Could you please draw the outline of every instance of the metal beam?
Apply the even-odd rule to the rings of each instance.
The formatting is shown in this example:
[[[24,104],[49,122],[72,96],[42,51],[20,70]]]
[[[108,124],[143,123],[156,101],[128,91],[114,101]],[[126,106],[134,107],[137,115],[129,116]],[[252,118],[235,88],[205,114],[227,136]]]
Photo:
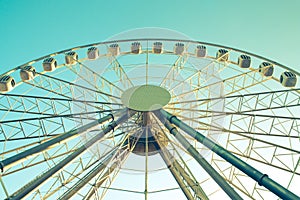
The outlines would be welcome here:
[[[113,120],[114,118],[113,114],[108,114],[108,115],[104,117],[85,125],[79,128],[69,131],[39,145],[31,148],[15,155],[0,161],[0,166],[2,173],[6,167],[7,168],[8,168],[31,157],[57,145],[60,144],[68,139],[70,139],[75,136],[77,136],[92,129],[96,127],[100,124],[109,120]],[[124,113],[124,110],[120,111]]]
[[[156,143],[154,143],[162,158],[173,176],[177,182],[183,192],[188,200],[194,200],[194,198],[189,189],[190,187],[199,199],[202,199],[201,196],[204,196],[198,194],[196,188],[195,189],[196,183],[193,182],[189,176],[181,167],[177,161],[166,148],[162,148],[158,141],[156,139]],[[203,199],[207,200],[208,200],[207,196],[205,195]],[[183,182],[185,181],[187,184],[187,185]]]
[[[180,120],[175,116],[161,109],[160,111],[156,112],[158,115],[162,116],[167,119],[170,123],[174,124],[185,132],[210,149],[218,155],[246,174],[257,182],[261,186],[263,186],[273,193],[279,197],[283,199],[289,200],[293,200],[300,199],[299,197],[276,182],[270,178],[269,178],[267,174],[264,174],[245,162],[234,155],[221,146],[217,144],[197,131]]]
[[[158,111],[154,111],[154,113],[158,118],[165,126],[169,131],[181,144],[192,156],[202,167],[215,181],[231,199],[235,199],[242,200],[242,199],[239,195],[226,181],[205,159],[188,141],[186,138],[177,131],[176,127],[172,126],[165,116],[160,113],[162,112]]]
[[[178,160],[172,155],[168,149],[169,148],[162,147],[161,143],[159,139],[156,134],[153,135],[158,145],[154,144],[155,146],[159,152],[164,154],[165,155],[161,155],[163,159],[168,167],[168,168],[173,167],[178,171],[182,178],[188,185],[193,191],[196,195],[195,198],[198,198],[197,197],[202,200],[207,200],[209,199],[205,192],[200,185],[187,165],[187,164],[177,150],[175,145],[173,143],[168,137],[163,129],[163,127],[160,127],[160,129],[163,134],[172,148],[173,148],[175,152],[178,156]],[[181,164],[177,161],[181,160]],[[169,162],[170,166],[168,165],[168,161],[171,161]],[[158,123],[157,119],[154,120]]]
[[[194,181],[188,174],[175,158],[169,157],[171,158],[168,158],[172,160],[172,164],[174,167],[179,173],[182,177],[184,181],[186,181],[189,186],[194,192],[197,197],[202,200],[207,200],[209,199],[202,188],[201,187],[198,182]],[[168,153],[170,156],[172,155],[168,152]]]
[[[157,144],[154,144],[157,149],[165,162],[169,169],[174,168],[178,171],[182,178],[184,182],[186,182],[191,189],[192,189],[195,194],[195,198],[198,198],[202,200],[206,200],[210,199],[208,197],[196,179],[193,175],[189,168],[177,150],[175,146],[172,142],[167,136],[165,132],[161,126],[161,130],[171,146],[179,157],[179,161],[180,160],[182,164],[179,163],[177,159],[173,156],[167,148],[163,147],[162,146],[160,141],[156,135],[154,133],[154,137],[155,139]],[[156,119],[154,120],[158,122]]]
[[[168,167],[171,173],[180,187],[182,191],[188,200],[194,200],[194,198],[191,192],[188,188],[189,186],[186,185],[182,179],[182,178],[180,174],[174,167],[175,166],[169,163],[167,163],[167,162],[163,156],[162,154],[164,153],[160,153],[160,154],[163,158],[163,159]]]
[[[109,155],[104,156],[104,159],[89,172],[82,178],[77,182],[62,195],[59,199],[60,200],[69,200],[73,196],[83,187],[93,178],[103,170],[108,164],[115,154],[116,148],[114,148],[109,154]]]
[[[43,174],[37,177],[17,191],[9,198],[7,199],[12,200],[18,200],[25,197],[39,187],[50,178],[60,171],[68,164],[74,160],[77,157],[83,153],[86,149],[90,147],[98,141],[103,138],[103,136],[111,131],[114,131],[115,128],[127,120],[133,115],[135,114],[135,111],[128,111],[126,108],[125,114],[123,114],[120,118],[115,121],[112,121],[106,128],[96,135],[83,145],[77,149],[77,150],[61,161],[56,165],[52,168],[47,171]]]
[[[100,188],[103,183],[107,180],[117,167],[120,167],[120,162],[121,162],[126,159],[128,155],[131,152],[127,149],[123,150],[120,149],[119,153],[120,154],[115,156],[118,157],[119,160],[116,159],[113,163],[99,179],[87,193],[83,199],[86,200],[91,200],[94,195],[96,191],[95,189],[96,189]],[[127,146],[124,143],[123,147]],[[95,199],[94,197],[93,199]]]
[[[9,194],[6,188],[2,179],[2,177],[0,174],[0,182],[2,187],[4,191],[6,196],[9,197]]]

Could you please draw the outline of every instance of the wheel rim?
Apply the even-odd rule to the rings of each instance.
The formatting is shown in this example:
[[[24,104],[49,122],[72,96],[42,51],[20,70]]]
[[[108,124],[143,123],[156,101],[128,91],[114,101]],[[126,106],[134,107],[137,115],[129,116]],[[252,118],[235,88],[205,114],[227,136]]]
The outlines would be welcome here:
[[[120,118],[121,110],[125,108],[120,98],[127,89],[140,85],[154,85],[168,90],[172,96],[170,102],[162,107],[192,127],[215,141],[238,157],[266,173],[291,191],[297,194],[295,186],[300,179],[299,162],[299,137],[297,112],[299,114],[299,83],[292,88],[283,87],[280,83],[280,75],[285,71],[294,72],[298,77],[299,73],[278,63],[251,53],[213,44],[188,40],[156,39],[147,38],[104,42],[71,49],[79,55],[79,59],[71,59],[72,64],[65,64],[65,56],[70,50],[58,52],[27,63],[6,73],[15,79],[16,85],[12,91],[1,94],[1,161],[5,160],[35,146],[71,130],[93,122],[97,119],[113,115],[89,132],[52,146],[33,156],[5,167],[1,178],[8,195],[14,195],[21,191],[25,184],[31,184],[32,177],[39,175],[52,168],[85,144],[108,125],[111,120]],[[90,148],[63,167],[63,170],[54,174],[46,180],[43,186],[35,188],[27,197],[56,199],[63,196],[64,192],[80,183],[91,172],[99,170],[95,177],[86,183],[74,196],[78,198],[87,197],[104,197],[105,193],[108,199],[121,194],[141,198],[146,195],[150,200],[165,195],[181,193],[183,199],[188,194],[181,191],[175,180],[167,187],[150,180],[160,175],[165,178],[169,170],[158,154],[151,155],[149,129],[166,136],[160,141],[169,140],[165,145],[174,157],[173,161],[177,163],[193,181],[197,181],[208,197],[212,198],[225,193],[214,181],[188,154],[150,112],[150,122],[138,122],[145,118],[144,113],[138,112],[132,118],[110,133],[94,147]],[[191,143],[232,187],[244,198],[270,198],[274,195],[220,157],[212,153],[192,137],[184,135]],[[33,80],[24,82],[18,77],[23,66],[35,66],[37,74]],[[59,65],[55,71],[44,73],[42,66],[43,59],[53,56]],[[274,65],[274,72],[272,76],[263,76],[258,67],[263,62],[268,62]],[[239,68],[237,60],[242,53],[251,56],[251,68]],[[108,161],[100,172],[102,157],[112,152],[119,156],[117,165]],[[99,58],[92,60],[87,58],[86,52],[91,46],[100,49]],[[138,151],[139,153],[148,152],[141,156],[133,153],[122,157],[113,149],[119,145],[123,148],[122,152]],[[199,44],[206,46],[208,54],[203,57],[196,57],[195,50]],[[152,49],[153,43],[158,41],[163,44],[163,51],[159,54]],[[181,55],[177,55],[173,48],[178,44],[184,44],[185,50]],[[135,41],[141,44],[141,52],[131,52],[131,46]],[[120,54],[108,50],[112,44],[119,44]],[[229,52],[216,59],[216,52],[220,49],[225,49]],[[98,178],[108,174],[110,169],[109,178],[102,183]],[[126,143],[130,134],[137,134],[136,139]],[[24,177],[17,186],[12,180],[17,177]],[[125,184],[129,176],[137,184]],[[139,150],[134,146],[150,144]],[[277,178],[278,172],[284,176]],[[129,149],[124,151],[126,144]],[[195,192],[190,188],[189,193]],[[228,60],[224,59],[229,54]]]

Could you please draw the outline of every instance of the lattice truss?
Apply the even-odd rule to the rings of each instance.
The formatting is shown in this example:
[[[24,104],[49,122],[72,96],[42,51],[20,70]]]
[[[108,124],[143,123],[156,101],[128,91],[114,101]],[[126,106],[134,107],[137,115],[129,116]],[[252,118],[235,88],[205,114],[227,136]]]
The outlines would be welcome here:
[[[0,93],[0,141],[1,187],[0,198],[55,199],[112,199],[120,196],[141,199],[165,199],[172,194],[183,199],[212,199],[227,196],[224,190],[199,163],[195,157],[170,131],[154,112],[128,111],[121,101],[122,93],[133,86],[148,84],[168,89],[172,99],[163,109],[217,144],[225,148],[228,152],[262,172],[295,194],[300,195],[297,185],[300,181],[300,169],[299,112],[300,95],[298,82],[294,87],[284,87],[280,78],[283,72],[290,71],[299,77],[299,73],[275,62],[247,52],[211,44],[192,41],[159,40],[163,45],[162,51],[158,52],[153,48],[154,39],[139,39],[138,43],[134,40],[107,42],[84,46],[59,52],[30,62],[11,70],[5,74],[14,78],[17,84],[11,91]],[[262,199],[279,198],[244,172],[206,146],[175,124],[178,131],[197,152],[196,155],[205,161],[242,199]],[[23,81],[18,74],[27,65],[34,66],[36,71],[34,79]],[[46,57],[54,57],[58,64],[54,71],[45,71],[41,64]],[[275,71],[269,77],[263,74],[265,68],[259,67],[262,62],[270,62]],[[251,56],[251,64],[247,67],[241,67],[238,59],[241,54]],[[93,60],[85,54],[91,51],[92,47],[100,52]],[[196,55],[200,45],[205,47],[206,54],[202,56]],[[151,141],[146,134],[145,127],[155,133]],[[183,44],[184,50],[178,53],[178,44]],[[76,52],[79,58],[70,56],[69,52]],[[133,50],[132,46],[138,44],[142,47]],[[219,49],[227,50],[218,55]],[[142,122],[147,117],[149,122]],[[141,144],[141,137],[146,137]],[[72,62],[67,62],[67,56]]]

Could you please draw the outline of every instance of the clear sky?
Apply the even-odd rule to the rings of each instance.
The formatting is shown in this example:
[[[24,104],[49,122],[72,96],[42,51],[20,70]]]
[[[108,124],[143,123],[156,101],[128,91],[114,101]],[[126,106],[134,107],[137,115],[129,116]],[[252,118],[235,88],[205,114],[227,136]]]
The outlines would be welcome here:
[[[0,0],[0,74],[10,69],[39,57],[58,51],[81,45],[102,41],[116,34],[130,29],[146,27],[159,27],[171,29],[181,32],[196,40],[220,44],[237,48],[258,54],[286,65],[296,70],[300,70],[299,56],[300,52],[299,46],[300,42],[300,0],[253,0],[249,1],[241,0],[149,0],[116,0],[112,1],[96,0]]]
[[[133,0],[128,1],[76,0],[0,0],[0,54],[0,73],[38,57],[60,50],[80,45],[104,40],[110,36],[129,29],[145,27],[161,27],[173,29],[184,33],[197,40],[222,44],[250,51],[267,57],[294,68],[299,67],[298,57],[300,53],[299,45],[300,41],[300,0],[288,0],[284,1],[278,0],[254,0],[250,1],[238,0],[189,0],[185,1],[173,0],[153,0],[149,1]]]

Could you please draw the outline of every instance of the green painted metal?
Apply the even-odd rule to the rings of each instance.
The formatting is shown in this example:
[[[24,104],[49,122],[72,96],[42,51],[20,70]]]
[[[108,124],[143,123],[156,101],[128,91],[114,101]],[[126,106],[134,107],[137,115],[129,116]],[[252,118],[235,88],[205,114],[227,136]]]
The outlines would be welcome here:
[[[221,146],[215,143],[211,140],[189,126],[180,120],[175,116],[171,114],[166,111],[161,109],[158,113],[163,116],[171,123],[175,125],[204,145],[210,149],[218,155],[246,174],[253,179],[258,182],[259,185],[263,186],[276,195],[281,198],[287,200],[300,200],[300,197],[299,197],[276,182],[270,178],[269,178],[267,174],[262,173],[250,165],[240,159],[231,153]]]
[[[165,89],[161,87],[152,85],[140,85],[142,86],[137,86],[130,88],[123,93],[121,97],[121,100],[124,105],[129,108],[138,111],[150,111],[157,110],[168,104],[171,98],[171,96],[169,92]]]
[[[215,181],[231,199],[240,200],[244,199],[240,197],[240,196],[226,181],[201,155],[188,141],[184,136],[177,131],[176,127],[173,126],[167,119],[164,115],[162,115],[160,111],[154,111],[154,113],[158,118],[165,126],[169,131],[181,144],[191,155],[202,167]]]

